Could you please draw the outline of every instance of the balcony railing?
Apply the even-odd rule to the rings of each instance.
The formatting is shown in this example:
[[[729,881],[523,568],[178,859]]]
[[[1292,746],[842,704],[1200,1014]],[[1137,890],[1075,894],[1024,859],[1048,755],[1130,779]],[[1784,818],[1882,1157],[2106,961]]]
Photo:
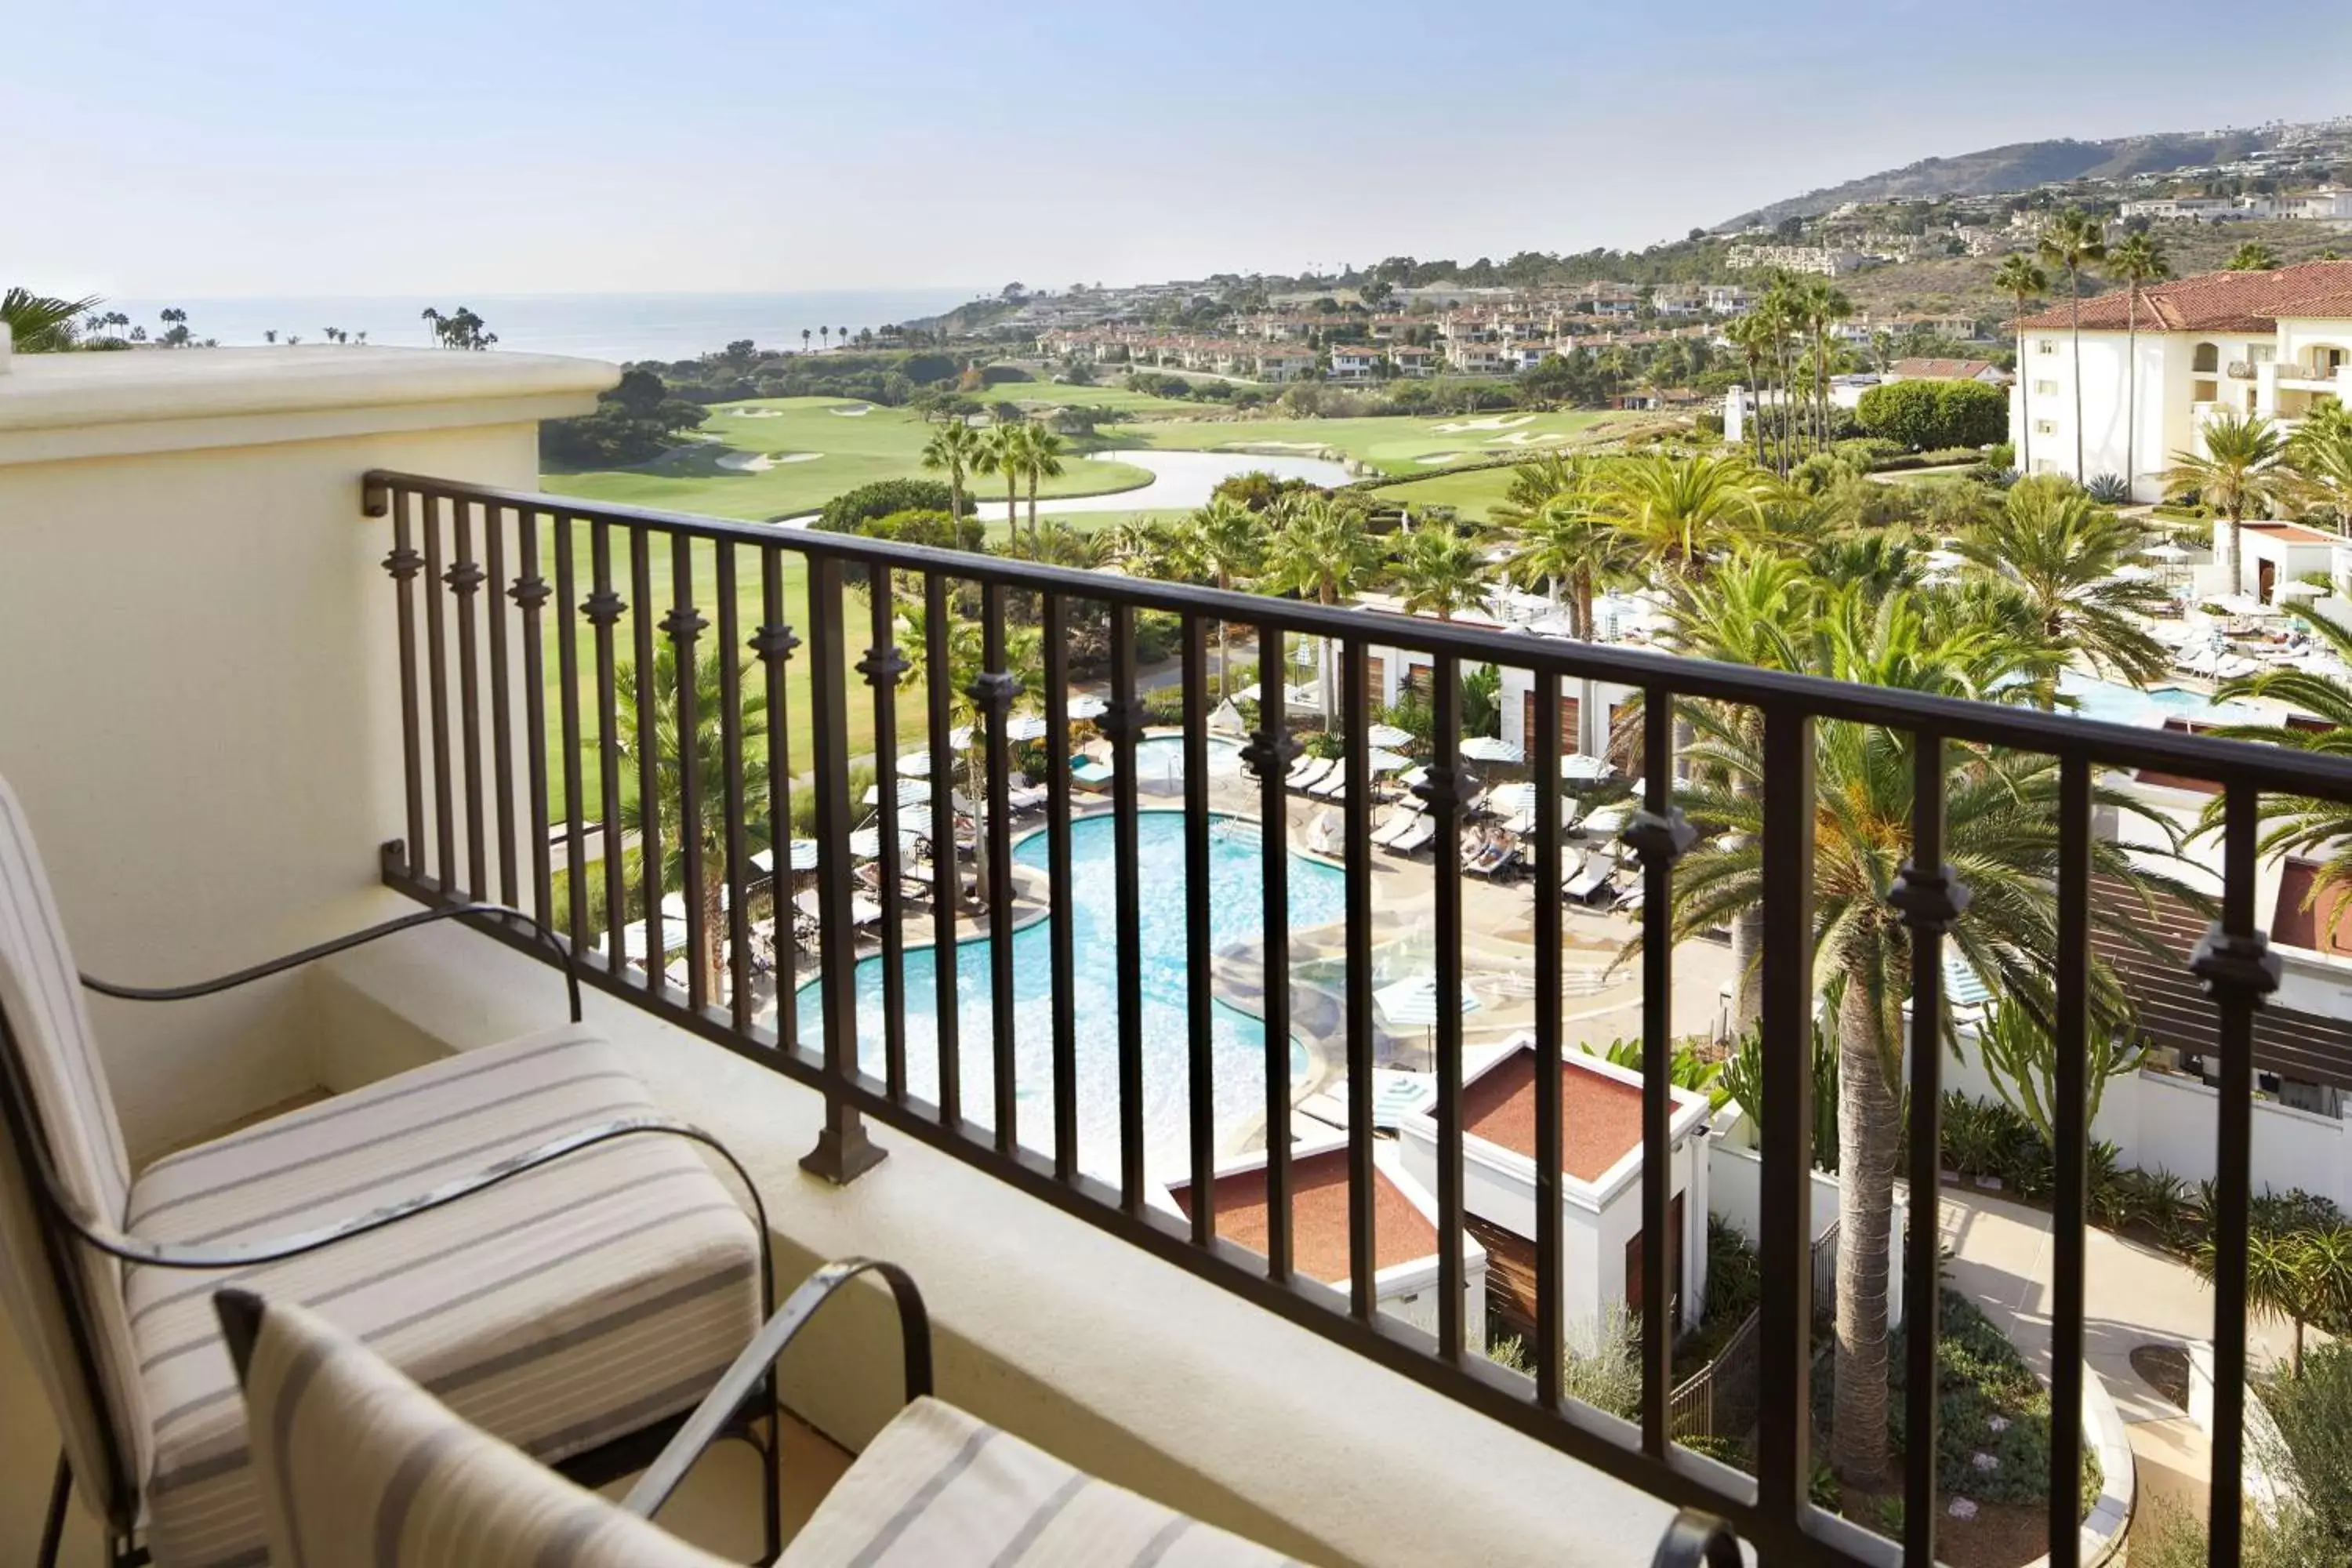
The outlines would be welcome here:
[[[1946,934],[1969,900],[1945,858],[1948,759],[1955,746],[2055,758],[2051,1563],[2076,1563],[2082,1441],[2094,779],[2103,769],[2217,780],[2223,790],[2220,914],[2189,965],[2212,999],[2220,1040],[2211,1561],[2236,1561],[2245,1384],[2252,1020],[2277,973],[2256,915],[2257,803],[2266,792],[2352,801],[2352,771],[2301,752],[1604,647],[819,533],[490,489],[415,476],[371,474],[367,515],[388,520],[406,778],[405,830],[383,847],[387,884],[427,903],[495,897],[565,931],[591,984],[824,1094],[825,1131],[804,1163],[846,1182],[884,1157],[866,1123],[919,1141],[1652,1494],[1722,1512],[1773,1564],[1888,1561],[1891,1549],[1810,1503],[1814,1300],[1811,1057],[1817,996],[1814,776],[1817,725],[1865,726],[1911,741],[1911,803],[1904,865],[1881,895],[1908,923],[1908,1164],[1915,1194],[1937,1190]],[[1637,860],[1642,902],[1640,1399],[1620,1420],[1563,1394],[1564,1129],[1559,1093],[1534,1093],[1535,1343],[1532,1379],[1480,1354],[1465,1323],[1463,881],[1452,852],[1473,772],[1465,764],[1459,675],[1486,663],[1526,673],[1533,791],[1532,1008],[1536,1083],[1561,1082],[1564,705],[1588,680],[1637,693],[1642,791],[1621,842]],[[1678,714],[1728,704],[1752,716],[1759,733],[1762,1107],[1758,1426],[1753,1477],[1675,1446],[1668,1255],[1675,864],[1694,841],[1675,794]],[[1255,630],[1260,703],[1244,754],[1261,822],[1286,825],[1286,774],[1301,744],[1286,716],[1285,637],[1335,644],[1343,787],[1337,858],[1344,875],[1336,986],[1344,1050],[1346,1205],[1344,1293],[1302,1273],[1291,1143],[1291,919],[1287,831],[1257,834],[1265,1038],[1263,1242],[1246,1248],[1220,1232],[1209,652],[1222,622]],[[1426,659],[1432,715],[1426,777],[1418,786],[1440,850],[1431,884],[1437,1275],[1433,1332],[1380,1310],[1375,1236],[1374,659]],[[1051,918],[1042,974],[1015,964],[1014,942],[989,938],[985,1041],[961,1042],[956,963],[933,962],[928,986],[909,973],[910,940],[953,952],[961,901],[957,853],[940,847],[927,932],[908,914],[902,837],[951,847],[966,812],[943,773],[961,710],[981,751],[984,912],[992,933],[1032,913],[1014,885],[1013,709],[1021,683],[1007,658],[1023,621],[1041,634],[1047,901],[1073,889],[1073,635],[1108,643],[1107,737],[1115,912],[1107,948],[1076,952],[1073,919]],[[1183,1107],[1174,1163],[1192,1201],[1182,1210],[1150,1200],[1141,986],[1120,980],[1108,1037],[1078,1037],[1076,995],[1141,963],[1139,746],[1143,737],[1137,618],[1175,616],[1181,698]],[[1942,1505],[1937,1478],[1938,1227],[1915,1218],[1905,1242],[1904,1561],[1932,1563]],[[870,750],[875,774],[879,1041],[861,1041],[852,763]],[[816,1037],[805,1037],[791,984],[803,945],[785,897],[794,801],[813,796]],[[689,891],[682,982],[663,961],[667,870]],[[891,783],[912,739],[938,763],[928,802],[902,806]],[[772,910],[777,1001],[772,1023],[758,998],[760,900]],[[1081,1140],[1081,1077],[1109,1110],[1107,1149]],[[902,605],[920,612],[922,677],[908,683]],[[910,1051],[908,1019],[932,1014],[934,1060]],[[960,691],[953,668],[977,622],[978,663]],[[1050,999],[1038,1026],[1019,1015],[1019,994]],[[764,894],[754,850],[769,848],[776,879]]]

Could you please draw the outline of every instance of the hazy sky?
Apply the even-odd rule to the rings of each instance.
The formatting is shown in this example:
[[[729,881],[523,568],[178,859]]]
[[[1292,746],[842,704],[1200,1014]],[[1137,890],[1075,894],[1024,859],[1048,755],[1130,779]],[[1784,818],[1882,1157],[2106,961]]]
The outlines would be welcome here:
[[[52,64],[0,77],[0,282],[131,297],[636,290],[746,290],[1127,280],[1374,260],[1644,245],[1802,190],[1913,161],[2022,139],[2201,128],[2352,111],[2352,6],[2295,7],[2292,68],[2261,49],[2217,59],[2213,0],[1847,0],[1418,3],[919,4],[913,0],[652,5],[599,0],[224,0],[196,7],[79,0],[19,9],[7,25],[11,57]]]

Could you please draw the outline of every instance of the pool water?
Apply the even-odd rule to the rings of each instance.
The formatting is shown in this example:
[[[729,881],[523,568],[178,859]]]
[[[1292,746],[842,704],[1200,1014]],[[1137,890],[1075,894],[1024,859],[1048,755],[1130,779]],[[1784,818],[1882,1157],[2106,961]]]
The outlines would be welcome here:
[[[1050,1152],[1053,1132],[1050,922],[1066,908],[1072,930],[1080,1162],[1092,1173],[1115,1179],[1118,1170],[1118,1009],[1122,987],[1118,965],[1113,819],[1105,815],[1071,823],[1072,886],[1055,914],[1013,933],[1018,1137],[1024,1145]],[[1146,1163],[1181,1166],[1190,1121],[1184,816],[1174,811],[1144,811],[1137,818]],[[956,955],[962,1113],[979,1125],[992,1126],[994,1100],[991,938],[960,942]],[[1262,861],[1256,825],[1219,816],[1211,835],[1211,941],[1213,948],[1256,938],[1262,928]],[[1264,1107],[1265,1030],[1260,1021],[1217,1002],[1212,1013],[1213,1116],[1220,1131]],[[937,1099],[936,951],[927,946],[905,953],[908,1074],[911,1093]],[[1336,868],[1292,854],[1287,873],[1292,928],[1326,925],[1344,917],[1344,875]],[[883,1073],[882,962],[877,954],[856,965],[859,1052],[864,1071]],[[798,1024],[803,1042],[818,1038],[824,1010],[820,986],[811,982],[797,993]],[[1048,860],[1048,837],[1038,831],[1015,845],[1015,861],[1043,870]],[[1304,1053],[1293,1044],[1293,1073],[1304,1071]]]
[[[2075,700],[2077,712],[2084,718],[2125,723],[2146,722],[2152,714],[2217,723],[2260,721],[2261,714],[2238,703],[2216,702],[2202,694],[2176,686],[2164,686],[2144,690],[2069,671],[2061,674],[2059,689],[2062,695]]]

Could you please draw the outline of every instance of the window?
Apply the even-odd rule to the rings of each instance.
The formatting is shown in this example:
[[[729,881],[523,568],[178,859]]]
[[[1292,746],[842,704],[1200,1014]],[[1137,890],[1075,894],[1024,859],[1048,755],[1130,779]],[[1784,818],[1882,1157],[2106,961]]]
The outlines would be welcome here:
[[[2058,384],[2051,380],[2037,380],[2033,384],[2034,395],[2041,396],[2055,396],[2058,392]]]
[[[2036,343],[2036,353],[2046,355],[2054,354],[2057,351],[2056,340],[2049,339],[2037,339]]]
[[[2035,421],[2035,433],[2043,436],[2055,436],[2057,428],[2055,423],[2047,419]]]
[[[2191,372],[2210,374],[2219,372],[2219,352],[2218,345],[2209,342],[2198,344],[2193,353]]]
[[[2276,356],[2275,344],[2251,344],[2248,349],[2248,362],[2252,364],[2259,364],[2273,363]]]

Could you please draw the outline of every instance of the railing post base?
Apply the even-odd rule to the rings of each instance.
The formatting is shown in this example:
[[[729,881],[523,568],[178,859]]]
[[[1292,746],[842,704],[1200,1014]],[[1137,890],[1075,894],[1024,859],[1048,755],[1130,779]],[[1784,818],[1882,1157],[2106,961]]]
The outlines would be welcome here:
[[[800,1168],[835,1185],[846,1185],[886,1159],[888,1152],[868,1139],[861,1116],[854,1110],[837,1103],[827,1107],[825,1125],[820,1131],[816,1147],[799,1160]]]

